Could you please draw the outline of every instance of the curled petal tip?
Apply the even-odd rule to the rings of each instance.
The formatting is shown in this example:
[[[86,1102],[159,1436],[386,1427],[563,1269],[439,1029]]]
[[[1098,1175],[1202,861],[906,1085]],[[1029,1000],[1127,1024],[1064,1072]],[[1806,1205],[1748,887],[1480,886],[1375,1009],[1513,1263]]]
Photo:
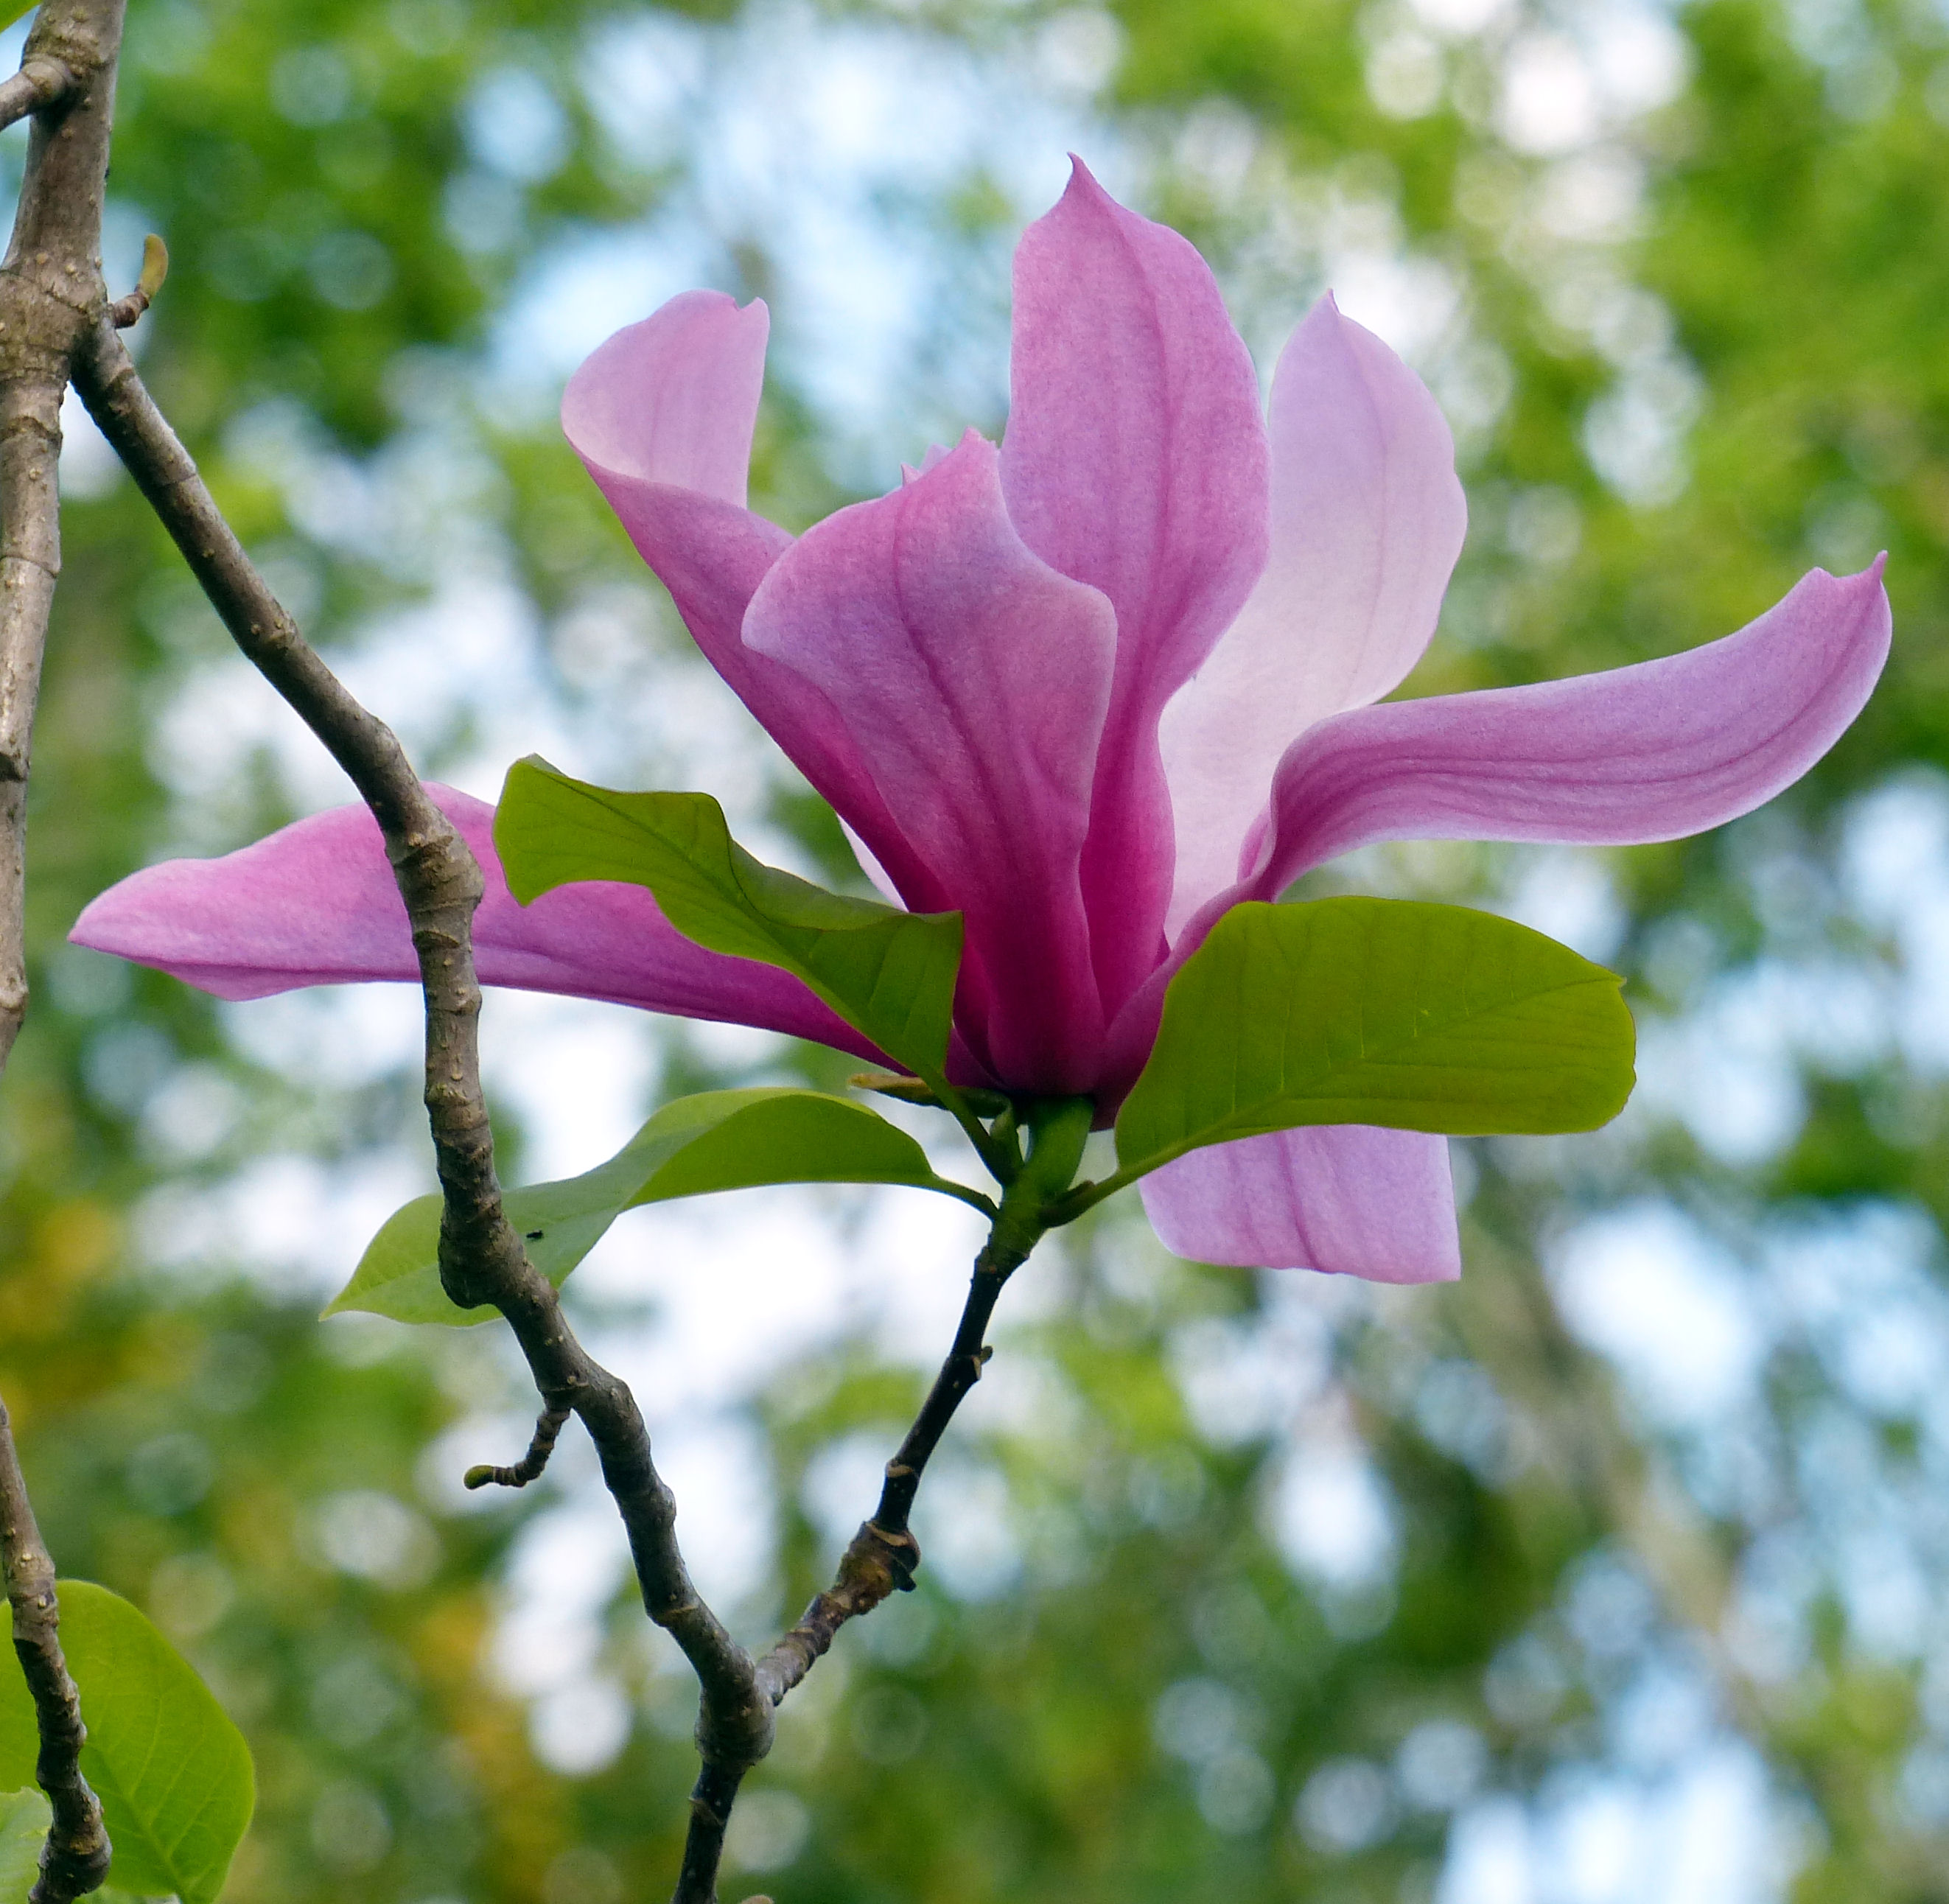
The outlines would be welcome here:
[[[670,300],[646,318],[614,333],[588,358],[569,380],[561,405],[561,425],[572,446],[593,470],[695,490],[741,507],[769,329],[769,314],[761,299],[741,307],[727,293],[697,289]]]

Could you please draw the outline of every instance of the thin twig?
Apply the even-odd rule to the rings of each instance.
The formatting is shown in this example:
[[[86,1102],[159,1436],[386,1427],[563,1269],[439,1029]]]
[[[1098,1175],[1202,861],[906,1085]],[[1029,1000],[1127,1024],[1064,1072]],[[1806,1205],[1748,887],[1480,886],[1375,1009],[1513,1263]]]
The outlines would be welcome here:
[[[104,317],[76,365],[76,383],[89,410],[180,549],[237,644],[334,755],[378,818],[406,912],[421,970],[427,1014],[426,1101],[444,1198],[440,1255],[443,1287],[464,1308],[491,1303],[508,1319],[547,1407],[574,1410],[596,1443],[604,1478],[625,1524],[646,1612],[677,1641],[701,1682],[698,1748],[707,1765],[744,1770],[769,1749],[772,1703],[757,1691],[754,1663],[695,1591],[675,1536],[675,1500],[655,1469],[642,1417],[626,1385],[589,1356],[570,1329],[554,1287],[534,1267],[503,1212],[478,1064],[477,1028],[481,999],[473,959],[470,922],[484,889],[480,868],[455,830],[427,797],[393,732],[353,699],[310,647],[250,562],[181,444],[149,396],[116,331]]]
[[[35,1777],[50,1801],[53,1815],[30,1904],[68,1904],[99,1887],[107,1876],[111,1855],[98,1802],[79,1770],[79,1754],[86,1737],[78,1695],[58,1642],[59,1612],[54,1569],[38,1528],[17,1458],[5,1399],[0,1398],[0,1563],[12,1616],[13,1644],[33,1700],[40,1741]]]
[[[992,1236],[978,1259],[953,1346],[912,1427],[886,1469],[880,1501],[873,1517],[861,1525],[841,1559],[833,1586],[816,1595],[801,1617],[757,1663],[757,1683],[760,1694],[776,1707],[800,1685],[846,1623],[872,1612],[894,1592],[912,1590],[921,1550],[908,1523],[926,1464],[960,1404],[978,1382],[991,1353],[984,1339],[1000,1291],[1028,1252]],[[692,1794],[682,1878],[674,1904],[717,1904],[715,1884],[732,1806],[745,1768],[705,1763]]]
[[[64,61],[29,53],[19,70],[0,83],[0,129],[11,125],[31,113],[39,112],[63,101],[76,85],[75,76]]]
[[[114,301],[109,308],[109,320],[117,330],[131,328],[146,312],[166,280],[169,261],[166,244],[159,235],[151,232],[145,237],[142,263],[136,284],[131,291]]]
[[[564,1408],[549,1407],[539,1417],[527,1452],[521,1460],[512,1466],[478,1465],[467,1471],[463,1484],[471,1491],[493,1485],[521,1489],[540,1477],[548,1465],[561,1430],[568,1419],[570,1411]]]
[[[834,1584],[815,1598],[800,1620],[757,1663],[760,1687],[776,1705],[801,1682],[845,1623],[872,1610],[893,1592],[911,1590],[921,1551],[909,1522],[925,1466],[962,1402],[976,1384],[992,1352],[985,1343],[987,1331],[1002,1288],[1027,1254],[991,1240],[978,1258],[953,1344],[915,1421],[885,1471],[880,1502],[872,1517],[862,1524],[841,1561]]]

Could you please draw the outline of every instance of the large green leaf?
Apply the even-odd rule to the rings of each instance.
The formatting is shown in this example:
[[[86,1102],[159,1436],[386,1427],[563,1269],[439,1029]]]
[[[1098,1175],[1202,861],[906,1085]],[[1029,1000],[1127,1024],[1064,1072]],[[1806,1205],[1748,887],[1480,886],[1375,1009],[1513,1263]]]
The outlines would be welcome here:
[[[0,1904],[24,1904],[38,1874],[39,1858],[52,1815],[48,1801],[39,1790],[0,1793]]]
[[[869,1109],[844,1098],[786,1088],[708,1092],[678,1100],[660,1109],[614,1157],[580,1176],[509,1191],[505,1202],[509,1219],[524,1235],[530,1257],[558,1287],[624,1209],[713,1191],[791,1182],[835,1182],[904,1185],[935,1191],[987,1207],[978,1193],[934,1175],[919,1144]],[[368,1247],[350,1284],[325,1313],[359,1309],[412,1322],[473,1323],[492,1319],[492,1309],[460,1309],[445,1297],[437,1269],[441,1200],[431,1195],[406,1205],[387,1221]]]
[[[1150,1169],[1194,1148],[1303,1125],[1358,1123],[1455,1134],[1570,1132],[1593,1128],[1617,1114],[1632,1089],[1634,1030],[1615,976],[1542,934],[1497,916],[1464,908],[1362,897],[1288,904],[1244,903],[1223,916],[1168,986],[1157,1045],[1117,1120],[1117,1154],[1125,1169]]]
[[[136,1607],[108,1590],[84,1582],[64,1580],[60,1586],[61,1645],[79,1694],[88,1735],[81,1769],[100,1798],[113,1852],[110,1881],[138,1895],[179,1896],[182,1904],[213,1904],[252,1815],[255,1792],[251,1760],[244,1740],[196,1673]],[[38,1745],[33,1706],[23,1675],[0,1669],[0,1791],[31,1784]],[[0,1607],[0,1656],[11,1661],[11,1615]]]
[[[959,914],[919,915],[831,892],[760,863],[732,840],[717,801],[702,794],[614,792],[574,780],[533,756],[510,769],[496,815],[494,839],[512,893],[523,905],[561,884],[595,880],[633,883],[649,887],[672,926],[706,949],[776,966],[796,975],[841,1017],[919,1076],[937,1079],[944,1063],[962,939]]]

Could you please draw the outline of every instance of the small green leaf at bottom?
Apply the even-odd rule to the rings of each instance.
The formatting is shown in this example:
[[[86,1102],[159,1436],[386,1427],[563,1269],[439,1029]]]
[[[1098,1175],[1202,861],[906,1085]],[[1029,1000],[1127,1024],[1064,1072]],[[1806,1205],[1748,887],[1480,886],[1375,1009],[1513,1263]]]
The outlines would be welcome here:
[[[51,1808],[42,1792],[33,1789],[0,1794],[0,1904],[24,1904],[37,1877],[40,1854],[51,1819]]]
[[[110,1590],[71,1579],[60,1583],[60,1636],[70,1672],[79,1690],[88,1738],[81,1756],[81,1770],[99,1797],[113,1853],[110,1882],[140,1896],[179,1897],[182,1904],[214,1904],[254,1809],[254,1782],[250,1753],[241,1735],[194,1671],[138,1609]],[[12,1658],[10,1612],[0,1604],[0,1788],[23,1788],[33,1780],[38,1744],[34,1709],[23,1675],[5,1666]]]
[[[661,1107],[617,1155],[583,1176],[508,1192],[504,1205],[536,1266],[558,1287],[626,1208],[729,1189],[813,1182],[893,1184],[927,1189],[990,1208],[979,1193],[934,1174],[920,1145],[871,1110],[847,1098],[798,1089],[764,1088],[702,1093]],[[444,1295],[437,1267],[441,1200],[432,1195],[409,1203],[388,1219],[368,1247],[350,1284],[324,1312],[363,1311],[405,1322],[467,1325],[493,1319],[492,1308],[459,1309]]]
[[[1563,1132],[1592,1129],[1618,1114],[1633,1085],[1634,1030],[1615,975],[1540,933],[1499,916],[1458,906],[1347,896],[1300,903],[1241,903],[1221,918],[1168,986],[1157,1042],[1116,1121],[1117,1156],[1126,1170],[1151,1170],[1193,1148],[1304,1125],[1363,1124],[1456,1135]]]

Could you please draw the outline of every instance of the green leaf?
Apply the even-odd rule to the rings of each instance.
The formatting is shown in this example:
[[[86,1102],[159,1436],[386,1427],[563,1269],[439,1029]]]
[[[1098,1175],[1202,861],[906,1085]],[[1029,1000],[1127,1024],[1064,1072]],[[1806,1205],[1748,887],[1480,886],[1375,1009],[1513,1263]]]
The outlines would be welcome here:
[[[622,881],[648,887],[674,928],[707,949],[789,971],[878,1048],[931,1082],[938,1079],[945,1061],[962,939],[959,914],[920,915],[831,892],[760,863],[732,840],[717,802],[702,794],[614,792],[575,781],[533,756],[510,769],[496,818],[495,843],[514,897],[524,905],[558,885],[587,881]]]
[[[1118,1157],[1126,1170],[1149,1170],[1194,1148],[1304,1125],[1360,1123],[1459,1135],[1579,1131],[1602,1125],[1621,1110],[1633,1083],[1634,1030],[1616,976],[1540,933],[1494,915],[1459,907],[1360,897],[1287,904],[1242,903],[1223,916],[1168,986],[1158,1042],[1116,1123]]]
[[[51,1806],[38,1789],[0,1794],[0,1904],[24,1904],[37,1877],[40,1853],[51,1820]]]
[[[11,26],[30,12],[39,4],[39,0],[28,0],[26,5],[10,4],[10,0],[0,0],[0,30]],[[11,1900],[6,1899],[4,1891],[0,1891],[0,1904],[11,1904]]]
[[[70,1671],[79,1688],[88,1735],[81,1769],[99,1797],[114,1853],[110,1881],[137,1894],[179,1896],[182,1904],[213,1904],[254,1809],[254,1781],[250,1753],[243,1738],[194,1671],[135,1606],[104,1588],[72,1579],[60,1584],[61,1638]],[[0,1789],[30,1784],[38,1747],[34,1710],[23,1675],[0,1673]],[[11,1640],[11,1615],[0,1605],[0,1642]]]
[[[934,1174],[920,1145],[867,1107],[838,1096],[781,1088],[715,1092],[682,1098],[661,1108],[616,1156],[581,1176],[509,1191],[505,1207],[535,1264],[558,1287],[624,1209],[710,1192],[779,1183],[825,1182],[899,1184],[931,1190],[989,1208],[979,1193]],[[350,1282],[325,1313],[360,1310],[411,1322],[473,1323],[493,1319],[493,1309],[460,1309],[442,1291],[437,1263],[441,1200],[431,1195],[406,1205],[387,1221],[368,1247]]]

